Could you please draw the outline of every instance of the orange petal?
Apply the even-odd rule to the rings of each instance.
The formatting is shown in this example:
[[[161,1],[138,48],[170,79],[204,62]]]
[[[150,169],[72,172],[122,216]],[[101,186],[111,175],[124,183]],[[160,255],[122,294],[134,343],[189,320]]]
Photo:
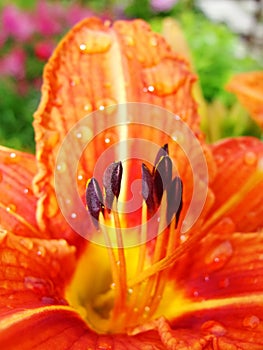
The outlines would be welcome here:
[[[30,308],[47,304],[55,304],[64,303],[63,298],[65,285],[71,277],[74,268],[75,260],[75,248],[68,246],[64,240],[44,240],[33,238],[20,237],[6,231],[0,231],[0,238],[1,242],[0,249],[0,305],[1,313],[0,318],[2,319],[11,313],[15,312],[15,308]]]
[[[32,190],[32,181],[36,171],[36,164],[34,155],[24,153],[3,147],[0,147],[0,225],[6,229],[22,236],[30,236],[39,237],[45,235],[38,230],[35,216],[36,208],[36,199]]]
[[[92,19],[84,20],[71,30],[59,45],[45,69],[41,103],[35,115],[34,125],[36,133],[38,168],[38,173],[35,179],[35,191],[39,197],[37,213],[38,221],[41,227],[48,227],[59,234],[64,233],[64,238],[70,235],[67,225],[59,210],[53,186],[54,178],[54,170],[58,149],[69,130],[81,119],[91,112],[113,104],[135,101],[155,104],[177,113],[199,134],[199,120],[196,111],[197,107],[191,93],[195,78],[190,71],[187,63],[173,53],[161,36],[152,32],[147,24],[141,20],[116,22],[112,27],[98,19]],[[103,133],[103,140],[94,144],[89,153],[84,156],[81,162],[81,175],[85,187],[86,180],[92,175],[96,161],[106,146],[104,140],[107,134]],[[107,118],[101,118],[93,125],[92,130],[87,129],[85,136],[94,135],[97,131],[107,127]],[[66,192],[70,193],[76,174],[71,173],[72,182],[63,184]],[[70,146],[70,152],[75,153],[79,151],[78,139]],[[53,226],[59,222],[59,230]],[[113,139],[117,136],[112,134],[108,137]],[[141,135],[140,127],[138,131]]]
[[[255,72],[251,72],[238,74],[233,77],[230,81],[227,87],[228,90],[236,94],[240,101],[259,125],[263,129],[263,71],[257,71]]]
[[[241,137],[224,140],[214,145],[212,149],[218,169],[218,173],[213,182],[211,187],[215,195],[215,203],[210,214],[212,217],[218,211],[222,210],[223,207],[227,209],[217,217],[230,217],[236,226],[236,231],[242,231],[244,232],[255,231],[263,227],[263,205],[262,207],[263,196],[263,170],[262,172],[263,143],[258,139],[250,137]],[[248,185],[249,181],[251,182],[251,188],[244,192],[243,188]],[[238,203],[233,204],[232,200],[235,195]],[[253,181],[252,176],[258,178]]]
[[[235,345],[239,349],[261,349],[263,345],[263,339],[262,335],[263,329],[263,258],[263,237],[261,233],[235,233],[227,232],[226,223],[220,228],[226,231],[211,232],[186,256],[176,266],[173,271],[177,284],[177,288],[184,290],[191,303],[182,306],[185,314],[172,322],[173,329],[182,328],[192,329],[193,333],[201,331],[219,338],[212,341],[213,349],[236,349]],[[172,301],[170,307],[172,308]]]
[[[167,349],[163,344],[157,332],[155,331],[146,332],[137,336],[117,335],[99,335],[89,330],[86,325],[73,310],[68,307],[62,306],[48,306],[37,309],[22,311],[18,311],[17,314],[7,317],[0,325],[0,346],[4,349],[16,349],[27,350],[35,348],[44,350],[52,347],[62,349],[86,349],[95,350],[99,349],[110,350],[141,350],[154,349],[163,350]]]
[[[204,300],[220,298],[225,298],[245,296],[250,296],[253,301],[253,296],[263,292],[263,235],[260,233],[224,233],[221,229],[217,233],[212,231],[199,243],[191,253],[191,259],[182,259],[181,263],[178,267],[177,277],[181,285],[186,287],[188,296],[196,300]]]

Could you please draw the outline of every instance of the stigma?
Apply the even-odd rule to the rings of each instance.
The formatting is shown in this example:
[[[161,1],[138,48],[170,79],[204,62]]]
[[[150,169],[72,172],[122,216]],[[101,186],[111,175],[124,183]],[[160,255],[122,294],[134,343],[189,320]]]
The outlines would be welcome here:
[[[88,180],[86,188],[86,205],[96,231],[103,235],[104,246],[107,251],[110,269],[110,283],[106,291],[96,296],[91,303],[91,311],[97,314],[91,326],[98,332],[107,333],[125,333],[130,332],[148,322],[154,320],[163,298],[171,266],[163,267],[162,261],[171,256],[180,239],[180,230],[182,222],[181,216],[183,205],[183,182],[176,172],[169,154],[168,144],[165,144],[159,151],[152,166],[141,163],[141,205],[134,215],[139,216],[139,223],[134,230],[133,234],[138,236],[138,244],[133,247],[127,247],[124,240],[125,230],[127,226],[127,212],[119,209],[120,194],[128,189],[122,187],[124,167],[120,161],[112,163],[106,168],[100,185],[98,180],[94,178]]]

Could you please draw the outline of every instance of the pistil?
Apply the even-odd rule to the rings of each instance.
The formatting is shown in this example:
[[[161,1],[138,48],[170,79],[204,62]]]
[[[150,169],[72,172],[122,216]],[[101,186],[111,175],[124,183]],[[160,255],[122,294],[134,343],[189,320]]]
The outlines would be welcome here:
[[[114,289],[114,295],[110,291],[96,299],[96,310],[106,303],[110,304],[113,297],[113,306],[109,315],[108,326],[109,331],[125,331],[130,330],[149,320],[158,308],[166,284],[168,272],[158,268],[158,263],[170,253],[178,242],[178,236],[180,229],[178,224],[182,205],[182,181],[177,175],[172,180],[172,162],[168,154],[168,145],[164,145],[158,153],[152,170],[142,163],[142,194],[141,223],[139,232],[135,233],[139,235],[139,247],[134,248],[133,262],[127,261],[128,248],[124,248],[122,226],[123,219],[118,210],[118,198],[121,190],[122,168],[121,162],[112,163],[106,170],[103,177],[104,197],[95,178],[88,181],[86,194],[86,203],[96,228],[102,231],[108,252]],[[135,274],[141,277],[150,266],[155,271],[152,275],[142,279],[131,288],[127,272],[137,259]],[[117,245],[116,252],[112,242],[112,238],[105,225],[109,222],[114,226]],[[155,215],[159,215],[159,224],[154,226],[149,225],[149,221]],[[146,242],[151,237],[150,247],[154,243],[154,249],[152,253],[148,252],[149,247]],[[150,234],[149,230],[156,230]],[[116,253],[118,258],[116,261]]]

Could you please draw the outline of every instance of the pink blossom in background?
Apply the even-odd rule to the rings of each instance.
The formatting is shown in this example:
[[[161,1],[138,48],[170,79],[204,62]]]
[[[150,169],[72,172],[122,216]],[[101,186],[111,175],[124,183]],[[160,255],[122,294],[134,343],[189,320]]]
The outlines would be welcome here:
[[[35,18],[35,25],[38,33],[44,36],[49,36],[62,33],[65,28],[64,27],[63,21],[65,17],[65,12],[67,11],[65,7],[59,3],[49,3],[45,1],[40,0],[36,5]]]
[[[151,0],[151,6],[154,11],[159,12],[163,12],[168,11],[179,1],[177,0]]]
[[[11,51],[5,56],[0,60],[0,75],[3,76],[11,76],[18,79],[21,79],[25,77],[25,69],[26,55],[24,51],[20,48],[15,48]]]
[[[43,41],[36,43],[34,47],[34,51],[37,58],[41,60],[46,61],[51,55],[55,46],[55,45],[53,42],[49,41]]]
[[[35,30],[34,22],[32,19],[32,14],[24,12],[16,7],[12,5],[8,5],[3,8],[2,13],[2,30],[6,37],[10,36],[14,38],[19,41],[19,40],[23,41],[27,40],[31,38]]]

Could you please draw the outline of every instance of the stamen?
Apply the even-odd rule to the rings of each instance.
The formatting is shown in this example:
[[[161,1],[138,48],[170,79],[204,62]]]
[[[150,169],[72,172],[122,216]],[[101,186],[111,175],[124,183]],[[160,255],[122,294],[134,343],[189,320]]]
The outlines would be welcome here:
[[[147,166],[143,163],[142,166],[142,195],[145,201],[150,215],[153,214],[153,213],[155,209],[155,205],[153,193],[153,177],[150,171]]]
[[[173,179],[173,180],[167,190],[167,212],[166,216],[167,224],[171,224],[170,223],[174,214],[176,214],[175,226],[177,227],[179,218],[182,208],[182,194],[183,186],[182,181],[178,176]]]
[[[178,223],[182,207],[182,180],[178,177],[172,178],[172,162],[168,154],[168,143],[159,150],[152,172],[146,165],[142,163],[142,194],[143,200],[141,214],[141,222],[139,234],[141,244],[137,251],[137,264],[134,277],[127,281],[126,259],[128,254],[123,245],[121,218],[118,211],[118,200],[121,189],[121,184],[123,168],[121,161],[110,164],[104,173],[103,182],[105,193],[105,205],[109,214],[104,218],[104,210],[103,197],[97,181],[92,178],[88,183],[86,193],[87,206],[95,222],[97,228],[101,228],[107,248],[115,289],[98,296],[93,304],[97,311],[105,305],[111,305],[114,297],[114,302],[111,310],[108,329],[130,329],[138,325],[151,317],[158,307],[167,281],[168,270],[163,271],[162,264],[167,263],[178,241],[179,227]],[[151,241],[154,246],[154,251],[149,259],[147,253],[148,245],[146,244],[149,227],[148,220],[156,212],[161,219],[157,225],[150,226],[157,232],[151,232],[151,236],[156,235],[155,241]],[[116,234],[117,252],[113,248],[110,234],[104,223],[106,219],[113,225]]]
[[[102,194],[98,183],[96,179],[95,178],[91,178],[87,183],[86,192],[86,203],[94,224],[97,229],[99,228],[98,222],[99,216],[100,213],[104,214],[104,207]]]
[[[109,212],[111,211],[114,198],[114,196],[118,198],[119,196],[121,184],[122,174],[123,169],[122,167],[122,163],[120,162],[114,162],[116,163],[111,163],[107,168],[104,173],[103,179],[103,183],[105,190],[105,203],[107,208]]]
[[[168,143],[164,144],[164,146],[160,148],[156,156],[154,164],[154,167],[156,167],[156,166],[159,162],[161,158],[161,157],[169,155],[168,144],[166,144]]]
[[[153,176],[154,186],[154,192],[156,199],[157,204],[159,205],[161,201],[164,190],[170,185],[172,177],[172,162],[169,156],[165,156],[161,157],[159,161],[154,170]]]

